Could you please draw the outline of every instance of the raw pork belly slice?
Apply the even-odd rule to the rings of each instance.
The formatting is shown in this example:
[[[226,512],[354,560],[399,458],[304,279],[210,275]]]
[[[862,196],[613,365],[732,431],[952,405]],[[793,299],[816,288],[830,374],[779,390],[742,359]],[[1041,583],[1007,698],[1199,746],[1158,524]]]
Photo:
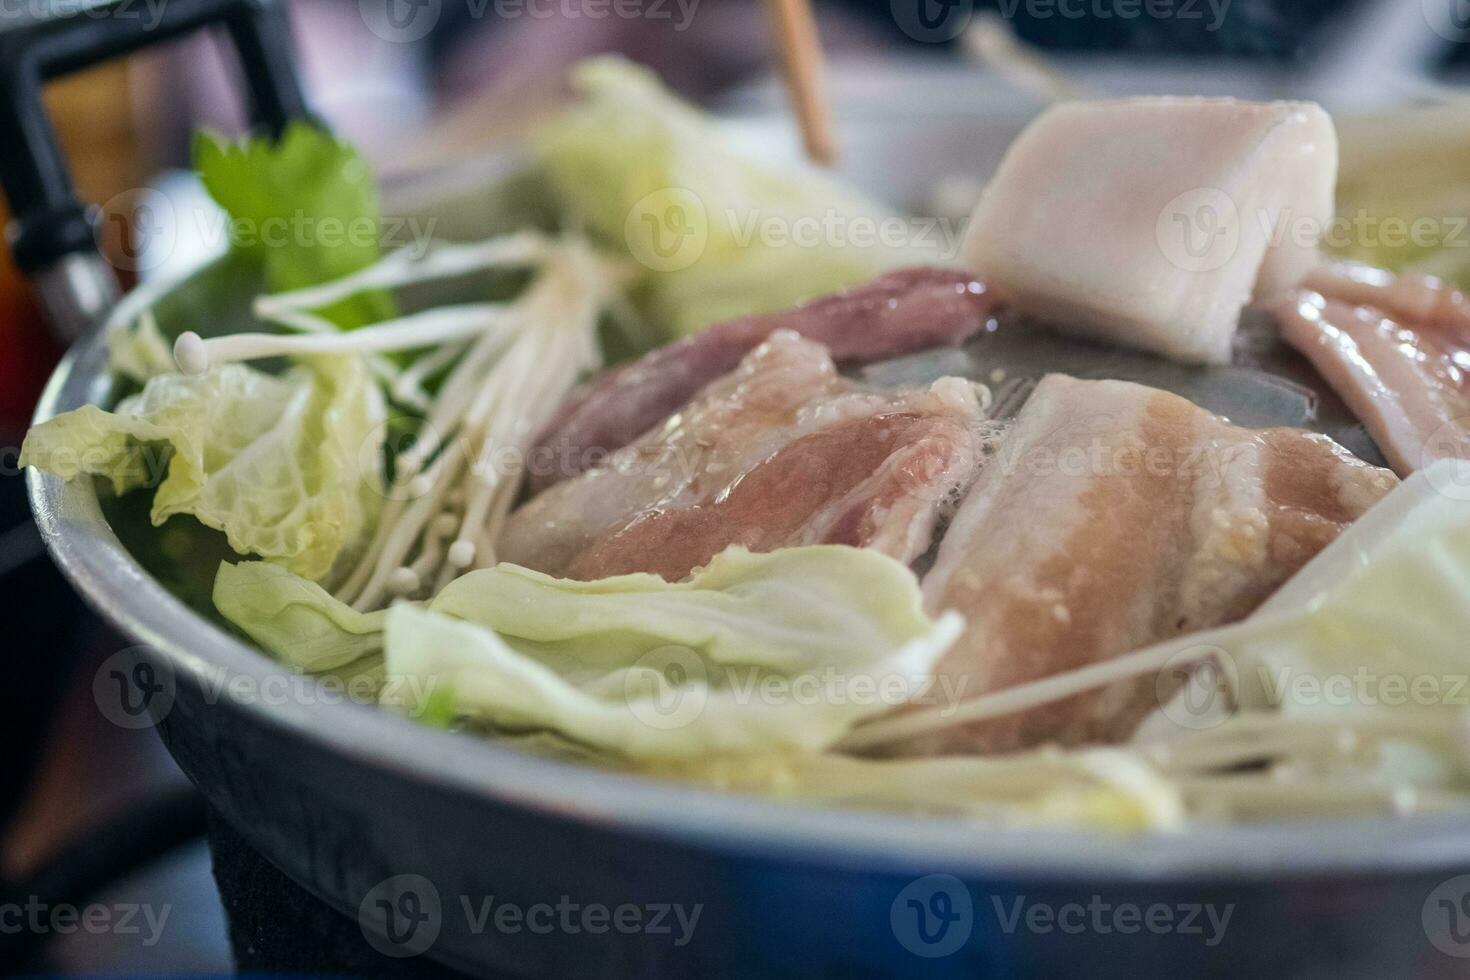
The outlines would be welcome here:
[[[1363,422],[1397,473],[1404,477],[1445,457],[1470,460],[1470,298],[1434,279],[1401,277],[1367,266],[1338,264],[1315,271],[1301,289],[1275,309],[1283,338],[1303,353]]]
[[[965,248],[967,263],[1019,310],[1065,331],[1149,350],[1190,362],[1227,363],[1242,308],[1254,297],[1269,297],[1298,284],[1318,260],[1316,244],[1332,213],[1338,148],[1331,118],[1316,104],[1291,102],[1253,103],[1225,99],[1155,98],[1059,104],[1042,114],[1012,145],[976,210]]]
[[[732,543],[762,552],[788,546],[827,543],[872,547],[907,564],[929,548],[937,518],[973,477],[980,453],[980,408],[968,382],[943,378],[927,390],[879,393],[863,391],[839,375],[824,347],[780,330],[668,422],[612,456],[605,464],[547,490],[512,515],[499,550],[501,559],[555,575],[587,580],[640,570],[678,581]]]
[[[1242,618],[1398,482],[1391,473],[1359,461],[1325,436],[1292,429],[1243,430],[1173,394],[1129,383],[1046,376],[998,446],[951,523],[923,588],[930,611],[957,609],[967,618],[967,631],[936,668],[957,683],[959,697],[972,698],[1105,660],[1161,640]],[[1021,713],[912,739],[885,750],[899,754],[992,753],[1054,741],[1066,745],[1125,739],[1158,703],[1153,678],[1129,680]]]
[[[543,432],[530,481],[534,492],[595,465],[601,456],[626,445],[677,411],[707,383],[734,369],[743,357],[778,329],[789,329],[825,345],[838,363],[864,363],[938,346],[957,344],[982,329],[995,305],[985,286],[967,272],[934,268],[912,268],[894,271],[848,291],[816,300],[795,309],[719,323],[696,335],[655,350],[639,360],[607,372],[570,398]]]

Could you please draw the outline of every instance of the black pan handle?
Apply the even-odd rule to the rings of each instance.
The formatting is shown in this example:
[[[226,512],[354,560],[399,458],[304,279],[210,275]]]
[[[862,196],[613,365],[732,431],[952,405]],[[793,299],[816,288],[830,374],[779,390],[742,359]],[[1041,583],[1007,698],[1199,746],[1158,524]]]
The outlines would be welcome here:
[[[52,78],[207,27],[223,27],[238,53],[249,98],[252,124],[277,136],[292,118],[309,118],[295,65],[288,25],[280,0],[172,0],[145,8],[138,0],[80,0],[76,3],[33,5],[45,10],[8,17],[0,27],[0,180],[13,217],[6,232],[18,266],[40,284],[48,306],[52,305],[40,278],[77,255],[95,254],[96,242],[90,212],[78,198],[41,98],[42,85]],[[62,285],[66,291],[77,292],[75,283]]]

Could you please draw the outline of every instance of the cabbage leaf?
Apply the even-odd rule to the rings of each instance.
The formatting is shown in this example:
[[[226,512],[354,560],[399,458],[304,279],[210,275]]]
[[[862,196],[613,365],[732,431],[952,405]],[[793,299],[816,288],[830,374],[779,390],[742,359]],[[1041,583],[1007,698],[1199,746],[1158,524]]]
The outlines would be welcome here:
[[[222,566],[215,588],[216,605],[228,619],[286,662],[308,670],[340,665],[377,649],[371,631],[383,627],[387,678],[418,680],[385,690],[385,701],[411,714],[424,709],[414,698],[445,698],[456,716],[512,730],[545,730],[629,757],[686,758],[710,753],[825,748],[864,718],[887,711],[927,690],[933,665],[963,627],[957,615],[932,620],[924,613],[916,579],[906,567],[876,552],[837,546],[811,546],[758,555],[732,547],[683,583],[639,573],[589,582],[562,580],[508,564],[466,573],[423,606],[406,602],[367,617],[283,570],[250,565]]]
[[[1196,643],[1216,645],[1228,652],[1240,674],[1238,692],[1242,708],[1270,707],[1285,712],[1441,706],[1470,707],[1470,645],[1470,535],[1470,466],[1460,460],[1444,460],[1410,477],[1335,540],[1244,623],[1194,638]]]
[[[260,646],[294,668],[312,674],[347,666],[363,657],[381,653],[387,611],[359,612],[337,599],[319,585],[295,575],[282,566],[266,562],[221,563],[215,579],[213,596],[216,609]]]
[[[724,791],[755,793],[802,804],[947,815],[1012,827],[1068,827],[1121,833],[1178,829],[1186,820],[1186,807],[1179,787],[1154,768],[1125,749],[1098,747],[1065,752],[1051,746],[998,756],[956,756],[919,758],[865,759],[834,753],[778,753],[650,762],[637,769],[644,774],[677,779]]]
[[[459,715],[512,729],[551,729],[579,742],[638,758],[692,757],[717,752],[756,752],[774,748],[823,749],[864,718],[885,712],[925,691],[933,665],[962,627],[954,614],[935,622],[924,614],[916,579],[906,567],[874,551],[819,545],[758,555],[731,547],[685,582],[669,583],[654,575],[634,574],[587,582],[561,580],[511,565],[476,571],[453,582],[423,610],[403,604],[388,611],[386,649],[388,675],[433,678],[447,689]]]
[[[1337,221],[1324,234],[1324,248],[1333,254],[1403,273],[1432,275],[1470,291],[1470,178],[1462,162],[1470,151],[1470,111],[1463,102],[1411,108],[1396,107],[1390,112],[1346,118],[1338,123],[1341,157],[1337,187]]]
[[[149,310],[143,312],[134,323],[120,322],[109,327],[107,337],[109,368],[118,375],[141,386],[154,376],[174,373],[178,370],[169,341],[165,338],[153,313]]]
[[[234,362],[216,366],[203,375],[160,374],[110,412],[87,405],[30,429],[19,462],[72,480],[85,473],[103,477],[118,495],[140,487],[156,487],[149,517],[158,526],[175,514],[187,514],[224,533],[234,551],[276,561],[309,580],[325,579],[338,560],[358,549],[383,499],[378,462],[386,407],[362,360],[354,357],[316,358],[277,377]]]
[[[903,222],[897,213],[867,200],[816,171],[799,166],[770,167],[740,152],[698,110],[668,93],[651,71],[618,58],[605,56],[582,63],[573,76],[584,101],[543,128],[533,140],[533,150],[559,201],[600,244],[638,260],[647,272],[641,297],[647,317],[676,337],[738,315],[779,310],[865,280],[894,265],[932,261],[937,249],[917,248],[878,233],[881,223]]]

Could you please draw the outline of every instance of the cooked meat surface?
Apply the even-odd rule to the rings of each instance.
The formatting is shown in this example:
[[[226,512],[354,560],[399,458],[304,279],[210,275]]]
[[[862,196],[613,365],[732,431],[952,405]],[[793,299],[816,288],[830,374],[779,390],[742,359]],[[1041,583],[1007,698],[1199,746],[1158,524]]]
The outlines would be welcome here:
[[[964,700],[1116,657],[1161,640],[1243,618],[1398,482],[1391,472],[1367,465],[1322,435],[1291,429],[1243,430],[1173,394],[1129,383],[1050,375],[1042,381],[983,469],[944,536],[935,565],[924,581],[925,601],[933,612],[955,608],[967,618],[967,631],[938,666]],[[902,754],[1003,752],[1052,741],[1069,745],[1125,739],[1158,703],[1153,677],[1112,685],[1026,712],[920,737],[892,748]]]
[[[1400,477],[1444,458],[1470,459],[1470,306],[1466,295],[1437,281],[1416,277],[1397,277],[1379,269],[1341,263],[1316,270],[1303,287],[1275,308],[1283,338],[1303,353],[1366,426]]]
[[[841,377],[824,347],[785,330],[777,332],[667,421],[592,470],[541,493],[512,516],[500,546],[500,558],[551,574],[587,580],[640,570],[678,581],[732,543],[762,552],[788,546],[834,543],[875,548],[907,564],[928,549],[938,517],[973,477],[980,453],[981,413],[971,385],[958,379],[942,379],[927,390],[867,392]]]
[[[912,268],[894,271],[848,291],[816,300],[795,309],[728,321],[654,351],[639,360],[606,372],[568,400],[541,436],[530,481],[533,492],[581,472],[670,417],[708,383],[734,369],[747,354],[778,329],[788,329],[825,345],[839,364],[859,364],[942,345],[958,343],[982,329],[995,305],[985,286],[968,273],[938,268]]]

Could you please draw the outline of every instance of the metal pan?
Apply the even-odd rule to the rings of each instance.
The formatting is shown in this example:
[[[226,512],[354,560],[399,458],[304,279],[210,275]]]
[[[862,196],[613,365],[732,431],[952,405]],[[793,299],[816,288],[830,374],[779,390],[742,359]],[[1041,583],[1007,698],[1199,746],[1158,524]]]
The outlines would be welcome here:
[[[118,539],[93,485],[28,474],[33,511],[54,559],[87,601],[137,643],[121,702],[102,706],[124,724],[154,723],[180,766],[244,838],[296,882],[363,925],[364,939],[389,956],[422,956],[475,973],[496,971],[527,976],[1015,976],[1094,975],[1459,976],[1470,952],[1470,824],[1456,816],[1197,829],[1183,833],[1122,836],[982,827],[957,820],[811,808],[678,786],[557,762],[430,728],[293,682],[288,671],[196,613],[154,578]],[[846,121],[839,133],[849,157],[868,162],[867,182],[920,183],[928,174],[985,172],[977,157],[999,155],[1011,123],[956,117]],[[482,164],[404,182],[393,193],[399,207],[459,220],[461,234],[476,231],[476,201],[496,167]],[[111,398],[103,338],[96,326],[73,347],[42,398],[36,420]],[[151,305],[174,287],[155,283],[128,301]],[[777,140],[770,121],[747,124],[749,139]],[[938,158],[925,127],[956,149]]]
[[[141,645],[132,652],[150,673],[136,673],[120,711],[145,705],[176,760],[222,815],[269,860],[324,901],[397,938],[384,949],[420,954],[472,971],[495,969],[536,977],[812,975],[1048,975],[1067,966],[1120,977],[1183,969],[1225,974],[1304,975],[1330,964],[1338,976],[1459,975],[1439,947],[1470,954],[1452,915],[1465,891],[1449,879],[1470,870],[1470,825],[1455,816],[1195,830],[1133,837],[1009,830],[951,820],[821,810],[676,786],[555,762],[420,725],[369,706],[300,694],[284,669],[191,611],[138,564],[106,521],[94,486],[30,473],[30,493],[38,523],[57,563],[91,605]],[[528,910],[538,905],[646,909],[645,927],[660,908],[700,909],[692,933],[592,931],[577,918],[543,933],[479,920],[486,899]],[[104,345],[95,331],[72,350],[44,395],[37,419],[108,398]],[[1105,909],[1078,928],[1028,910]],[[1141,928],[1132,911],[1156,906],[1174,926]],[[1220,941],[1207,925],[1207,909],[1231,916]]]

